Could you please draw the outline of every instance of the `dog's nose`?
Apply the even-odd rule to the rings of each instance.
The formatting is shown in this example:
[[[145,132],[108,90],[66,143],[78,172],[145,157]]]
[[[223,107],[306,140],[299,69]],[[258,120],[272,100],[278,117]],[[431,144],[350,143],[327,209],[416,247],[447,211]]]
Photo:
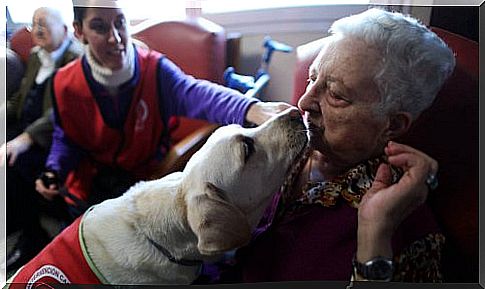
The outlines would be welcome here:
[[[298,109],[294,108],[293,108],[289,111],[288,115],[289,114],[291,120],[298,120],[302,119],[302,115],[300,113]]]

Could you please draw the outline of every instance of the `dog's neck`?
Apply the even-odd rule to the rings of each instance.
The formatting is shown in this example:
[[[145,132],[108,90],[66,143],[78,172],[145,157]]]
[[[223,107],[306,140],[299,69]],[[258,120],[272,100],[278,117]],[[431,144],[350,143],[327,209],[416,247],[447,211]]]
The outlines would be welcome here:
[[[151,238],[147,237],[148,241],[164,255],[173,263],[183,266],[200,266],[204,263],[203,262],[202,260],[196,260],[190,259],[192,260],[186,259],[179,259],[173,256],[169,250],[153,240]]]
[[[121,197],[103,202],[85,218],[84,230],[85,234],[84,239],[91,256],[92,260],[108,282],[115,284],[176,284],[190,283],[196,276],[200,266],[184,266],[171,262],[149,239],[165,248],[177,259],[198,260],[201,256],[197,249],[197,238],[190,229],[185,218],[184,212],[185,208],[176,204],[181,197],[177,192],[176,179],[171,182],[161,180],[143,183],[143,191],[137,184]],[[96,218],[96,222],[89,221]]]

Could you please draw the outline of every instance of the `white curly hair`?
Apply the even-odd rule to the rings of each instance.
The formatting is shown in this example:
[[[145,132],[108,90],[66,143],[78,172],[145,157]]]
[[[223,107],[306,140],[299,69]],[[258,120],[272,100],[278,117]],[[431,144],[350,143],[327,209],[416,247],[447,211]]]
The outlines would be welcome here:
[[[334,22],[328,31],[333,35],[344,37],[356,37],[375,47],[382,53],[380,67],[374,78],[381,97],[381,105],[379,110],[383,112],[396,111],[408,111],[414,119],[424,110],[431,105],[444,82],[453,72],[455,65],[455,58],[451,49],[434,33],[414,18],[395,12],[390,12],[374,8],[359,14],[343,18]]]

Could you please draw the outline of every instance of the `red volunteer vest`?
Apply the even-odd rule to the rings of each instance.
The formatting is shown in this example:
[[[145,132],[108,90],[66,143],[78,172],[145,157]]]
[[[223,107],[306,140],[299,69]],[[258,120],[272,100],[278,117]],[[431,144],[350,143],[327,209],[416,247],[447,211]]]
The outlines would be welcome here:
[[[35,257],[19,270],[13,278],[9,288],[35,288],[42,284],[54,284],[58,283],[63,284],[101,284],[100,280],[104,279],[101,274],[99,279],[95,273],[94,273],[83,252],[84,245],[81,243],[80,238],[82,239],[82,230],[80,226],[82,217],[79,217],[50,243]]]
[[[104,120],[84,74],[81,59],[77,60],[60,70],[56,75],[54,81],[54,93],[61,125],[67,137],[79,146],[89,154],[90,160],[84,159],[77,168],[67,176],[66,185],[70,193],[85,201],[91,189],[91,181],[96,172],[95,162],[103,165],[120,167],[133,174],[140,179],[148,177],[153,170],[153,157],[160,148],[161,137],[164,130],[159,109],[159,98],[156,79],[158,64],[161,54],[153,51],[138,49],[138,61],[140,72],[140,78],[135,88],[130,107],[123,129],[119,130],[107,126]]]

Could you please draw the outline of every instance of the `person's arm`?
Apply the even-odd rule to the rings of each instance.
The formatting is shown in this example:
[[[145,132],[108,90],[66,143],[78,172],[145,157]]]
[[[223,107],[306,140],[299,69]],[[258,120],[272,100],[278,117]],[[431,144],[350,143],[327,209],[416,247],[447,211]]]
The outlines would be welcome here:
[[[289,107],[289,105],[284,103],[264,103],[255,98],[248,98],[239,92],[235,90],[204,80],[196,79],[184,73],[172,62],[166,58],[162,58],[160,62],[159,82],[161,91],[163,115],[166,118],[175,115],[207,120],[207,121],[224,125],[232,123],[243,125],[248,122],[259,124],[263,122],[272,115]]]
[[[61,186],[64,181],[66,180],[67,174],[77,166],[83,154],[82,150],[71,142],[65,134],[58,121],[55,112],[52,115],[54,125],[53,126],[52,143],[50,151],[46,161],[45,169],[49,173],[49,177],[56,177]],[[51,199],[58,194],[58,187],[54,185],[46,187],[40,178],[36,180],[36,190],[47,199]]]
[[[84,152],[70,140],[65,134],[63,130],[55,119],[54,124],[53,135],[51,148],[46,162],[46,169],[54,171],[58,173],[60,180],[66,180],[67,174],[77,166]]]
[[[5,112],[7,125],[11,125],[15,126],[19,125],[19,112],[23,103],[23,97],[30,88],[33,82],[39,66],[39,61],[35,52],[31,52],[24,75],[23,76],[18,90],[13,93],[12,96],[7,99]],[[28,150],[33,145],[36,140],[32,135],[32,131],[24,131],[12,139],[7,143],[5,143],[0,146],[0,165],[3,165],[8,158],[9,160],[9,165],[13,166],[18,156]],[[32,126],[40,125],[40,121],[39,123],[33,123]],[[44,148],[48,149],[48,145],[42,145]]]
[[[31,124],[25,129],[25,133],[29,135],[32,140],[32,142],[47,150],[49,149],[52,142],[53,124],[51,118],[52,109],[49,109],[44,115]]]
[[[8,159],[8,165],[13,166],[18,156],[28,150],[32,146],[33,142],[32,138],[28,134],[24,132],[19,135],[6,143],[3,143],[0,147],[0,166],[4,165],[6,160]]]
[[[7,103],[6,116],[7,124],[18,121],[19,109],[20,111],[23,102],[23,98],[27,94],[34,82],[39,69],[40,69],[40,61],[38,57],[35,49],[32,49],[29,55],[26,68],[23,76],[20,83],[18,90],[13,93],[11,97],[7,99]]]
[[[405,172],[397,183],[392,184],[391,173],[387,164],[381,164],[377,171],[376,176],[371,188],[364,196],[359,206],[358,215],[357,247],[356,258],[357,262],[364,263],[377,257],[393,258],[392,254],[391,241],[394,232],[404,219],[425,202],[429,191],[426,182],[429,175],[436,175],[438,168],[437,162],[425,154],[406,145],[390,142],[385,149],[389,164],[400,168]],[[355,280],[363,280],[362,276],[357,275]]]

